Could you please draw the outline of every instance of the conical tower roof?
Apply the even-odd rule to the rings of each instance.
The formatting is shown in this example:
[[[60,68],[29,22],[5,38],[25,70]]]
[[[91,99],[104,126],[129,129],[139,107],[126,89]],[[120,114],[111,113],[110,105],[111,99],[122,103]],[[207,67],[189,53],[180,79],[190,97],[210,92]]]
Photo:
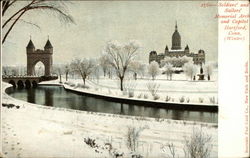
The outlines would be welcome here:
[[[50,41],[48,40],[50,39],[48,39],[44,47],[45,48],[53,48],[53,47]]]
[[[169,50],[167,45],[166,44],[165,50]]]
[[[30,40],[26,48],[35,48],[34,44],[33,44],[32,40]]]

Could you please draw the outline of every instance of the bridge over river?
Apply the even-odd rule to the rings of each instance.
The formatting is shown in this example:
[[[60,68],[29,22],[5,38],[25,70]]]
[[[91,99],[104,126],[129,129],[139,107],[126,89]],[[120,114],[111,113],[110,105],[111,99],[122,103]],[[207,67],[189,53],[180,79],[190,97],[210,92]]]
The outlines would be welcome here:
[[[54,80],[58,79],[58,76],[3,76],[2,79],[3,82],[6,82],[12,84],[14,88],[15,87],[24,88],[24,87],[29,88],[33,86],[34,87],[36,87],[39,82],[46,81]]]

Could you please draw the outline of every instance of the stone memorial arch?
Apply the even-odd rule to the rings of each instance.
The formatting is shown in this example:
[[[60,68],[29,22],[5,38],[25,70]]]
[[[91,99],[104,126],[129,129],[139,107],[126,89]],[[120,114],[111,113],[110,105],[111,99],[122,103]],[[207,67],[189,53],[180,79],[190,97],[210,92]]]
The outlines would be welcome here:
[[[43,63],[45,68],[45,72],[44,75],[47,76],[51,76],[52,67],[53,61],[52,54],[53,56],[53,48],[49,40],[50,39],[48,39],[44,47],[44,50],[39,49],[35,49],[35,47],[32,41],[33,40],[30,40],[26,48],[27,60],[27,74],[28,76],[32,76],[35,75],[35,66],[39,61]]]

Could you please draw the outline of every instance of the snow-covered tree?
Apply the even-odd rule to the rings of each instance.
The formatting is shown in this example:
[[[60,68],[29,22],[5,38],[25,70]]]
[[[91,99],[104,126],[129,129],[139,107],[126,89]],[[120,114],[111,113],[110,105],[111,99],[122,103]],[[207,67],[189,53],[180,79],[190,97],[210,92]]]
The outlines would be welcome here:
[[[67,64],[65,65],[64,66],[64,70],[66,81],[68,81],[68,77],[70,70],[70,66],[71,65]]]
[[[99,65],[95,65],[94,69],[93,67],[93,72],[91,73],[91,77],[96,80],[97,83],[99,83],[99,79],[100,79],[102,67]]]
[[[105,53],[102,53],[100,58],[99,59],[100,65],[102,68],[104,74],[104,78],[105,77],[109,70],[110,65],[109,62],[109,58],[108,54],[104,52]]]
[[[192,58],[190,57],[184,56],[182,57],[165,57],[164,60],[161,61],[161,67],[164,67],[166,63],[167,64],[170,64],[174,67],[182,67],[185,63],[192,62]]]
[[[15,76],[18,75],[18,70],[16,66],[3,66],[2,69],[3,75],[11,75]]]
[[[76,72],[81,76],[85,86],[86,79],[93,71],[95,66],[94,62],[95,64],[94,60],[90,59],[87,59],[85,58],[81,60],[79,59],[75,59],[71,62],[70,67],[71,65],[72,70]]]
[[[110,41],[112,42],[108,42],[105,48],[105,51],[108,55],[109,63],[115,70],[116,76],[119,78],[120,82],[120,90],[123,91],[123,83],[125,75],[131,63],[135,58],[138,50],[140,46],[139,45],[136,41],[131,41],[128,43],[124,45],[122,45],[115,41]]]
[[[184,63],[183,69],[186,75],[186,76],[190,77],[191,81],[196,74],[197,72],[197,66],[190,62],[189,62],[185,64]]]
[[[2,66],[2,74],[6,76],[9,75],[10,75],[10,68],[7,66]]]
[[[213,72],[213,64],[211,63],[207,63],[204,67],[205,73],[207,76],[208,80],[210,80],[210,78]]]
[[[141,78],[145,76],[146,71],[147,67],[147,65],[143,63],[141,63],[139,67],[139,71],[138,72],[141,77]]]
[[[142,76],[144,72],[142,71],[145,71],[144,66],[142,63],[143,62],[138,61],[135,61],[131,62],[131,63],[129,67],[129,69],[133,74],[135,80],[136,80],[139,73],[141,76]]]
[[[164,66],[164,70],[168,80],[172,80],[173,68],[174,67],[170,64],[168,63]]]
[[[22,76],[26,75],[26,66],[20,65],[16,66],[2,66],[2,74],[7,76],[9,75],[18,76]]]
[[[149,65],[148,68],[148,74],[152,77],[153,81],[157,75],[160,74],[160,70],[159,65],[156,61],[152,61]]]
[[[53,73],[57,74],[59,77],[59,82],[62,83],[62,78],[64,66],[61,64],[57,64],[53,66]]]

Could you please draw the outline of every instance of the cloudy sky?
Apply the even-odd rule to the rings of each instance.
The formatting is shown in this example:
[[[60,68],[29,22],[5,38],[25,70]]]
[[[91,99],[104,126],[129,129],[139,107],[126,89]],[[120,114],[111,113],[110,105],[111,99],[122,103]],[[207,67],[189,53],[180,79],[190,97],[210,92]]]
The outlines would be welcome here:
[[[83,1],[74,1],[68,7],[70,14],[74,17],[76,24],[68,25],[63,24],[55,17],[44,12],[31,12],[25,15],[22,19],[38,24],[41,29],[25,23],[20,22],[16,25],[4,44],[2,50],[3,51],[2,58],[3,65],[26,65],[26,46],[31,36],[36,49],[43,49],[48,36],[54,48],[54,53],[53,57],[54,63],[63,63],[70,62],[73,58],[98,57],[106,43],[111,40],[117,40],[121,42],[126,42],[132,39],[138,40],[142,45],[139,54],[140,59],[146,63],[148,62],[148,55],[151,50],[155,50],[159,53],[162,53],[167,44],[171,48],[171,38],[174,31],[175,21],[177,21],[179,30],[182,40],[182,47],[188,44],[191,52],[196,52],[200,49],[205,49],[207,60],[217,60],[217,52],[218,46],[217,42],[218,34],[217,29],[218,23],[214,16],[217,12],[217,8],[213,7],[207,8],[200,8],[201,2],[189,1],[128,1],[121,1],[117,2],[111,1],[95,1],[91,2]],[[14,10],[18,8],[18,5],[10,9]]]

